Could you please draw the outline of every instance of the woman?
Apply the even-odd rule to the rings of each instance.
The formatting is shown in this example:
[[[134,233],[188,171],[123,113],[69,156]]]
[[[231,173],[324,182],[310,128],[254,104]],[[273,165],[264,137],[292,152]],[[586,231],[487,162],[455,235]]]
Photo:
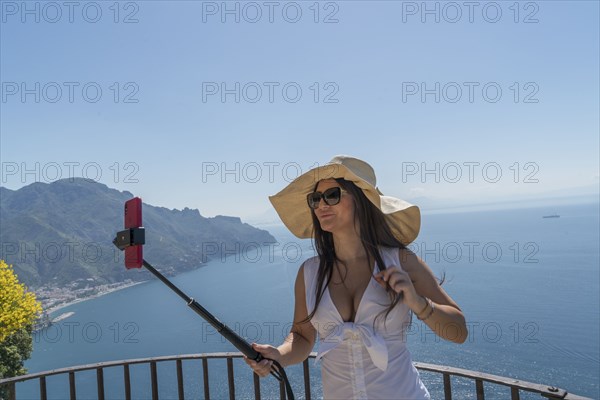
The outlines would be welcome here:
[[[312,351],[318,332],[320,341],[317,361],[322,359],[322,378],[324,399],[429,399],[430,395],[421,381],[405,342],[405,330],[410,322],[412,312],[442,338],[462,344],[467,338],[465,319],[459,307],[441,287],[428,266],[405,246],[417,237],[420,227],[420,213],[418,208],[401,200],[382,195],[377,188],[374,170],[364,161],[346,156],[336,156],[326,165],[303,174],[270,200],[286,226],[299,238],[313,237],[318,255],[305,261],[300,268],[295,283],[294,323],[288,338],[278,348],[255,343],[252,347],[266,359],[259,362],[245,358],[246,363],[261,377],[267,376],[273,363],[269,359],[278,361],[283,367],[304,361]]]

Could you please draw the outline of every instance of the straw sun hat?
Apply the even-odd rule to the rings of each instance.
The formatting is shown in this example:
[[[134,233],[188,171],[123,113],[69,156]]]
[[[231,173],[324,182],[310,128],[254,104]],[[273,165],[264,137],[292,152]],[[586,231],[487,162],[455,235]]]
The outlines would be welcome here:
[[[306,199],[307,195],[312,192],[318,181],[333,178],[342,178],[352,182],[360,188],[372,204],[383,212],[395,237],[406,246],[417,238],[420,228],[420,212],[418,207],[400,199],[383,195],[376,186],[376,178],[373,168],[366,162],[356,158],[344,155],[338,155],[325,165],[312,169],[299,176],[286,187],[278,193],[268,197],[286,227],[296,236],[300,238],[311,238],[313,234],[313,226],[311,212]]]

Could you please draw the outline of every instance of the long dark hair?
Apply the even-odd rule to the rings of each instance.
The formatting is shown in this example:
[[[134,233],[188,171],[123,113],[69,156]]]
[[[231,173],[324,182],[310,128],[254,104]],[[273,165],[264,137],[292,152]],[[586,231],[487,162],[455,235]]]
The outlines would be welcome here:
[[[386,268],[380,253],[378,246],[401,248],[407,248],[393,235],[382,211],[377,208],[353,182],[339,178],[335,178],[342,188],[352,195],[354,202],[354,223],[358,222],[360,229],[360,239],[367,256],[367,264],[370,268],[374,259],[380,272]],[[311,211],[313,226],[314,247],[319,257],[319,264],[316,289],[316,299],[314,309],[303,322],[310,321],[314,316],[325,291],[331,281],[334,262],[344,263],[336,257],[333,236],[331,232],[323,231],[313,209]],[[385,314],[385,318],[402,298],[402,295],[397,293],[388,285],[386,289],[390,298],[390,303]],[[326,282],[324,287],[322,282]]]

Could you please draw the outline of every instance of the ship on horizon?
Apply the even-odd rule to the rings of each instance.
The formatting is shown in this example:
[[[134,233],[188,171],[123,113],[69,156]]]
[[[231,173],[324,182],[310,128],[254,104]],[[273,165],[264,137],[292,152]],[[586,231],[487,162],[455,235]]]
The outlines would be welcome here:
[[[552,214],[550,215],[546,215],[541,218],[558,218],[561,216],[557,214]]]

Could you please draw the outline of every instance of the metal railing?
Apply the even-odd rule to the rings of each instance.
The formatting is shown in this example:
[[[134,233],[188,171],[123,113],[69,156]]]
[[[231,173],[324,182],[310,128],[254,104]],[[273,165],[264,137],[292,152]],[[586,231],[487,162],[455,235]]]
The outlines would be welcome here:
[[[201,360],[204,392],[204,399],[211,399],[208,362],[209,359],[226,359],[229,398],[233,400],[236,398],[234,379],[233,359],[242,358],[242,354],[235,352],[195,354],[112,361],[46,371],[0,380],[0,387],[8,388],[9,396],[8,400],[14,400],[18,398],[16,388],[16,383],[35,380],[39,381],[40,400],[47,400],[48,396],[46,384],[46,377],[56,375],[68,374],[70,399],[77,400],[76,373],[92,370],[96,371],[97,400],[105,400],[104,370],[108,368],[123,367],[124,398],[128,400],[132,399],[130,366],[137,364],[149,364],[150,368],[151,394],[153,400],[159,400],[157,363],[172,361],[176,361],[177,391],[178,399],[183,400],[186,396],[184,390],[183,360]],[[443,388],[445,400],[453,400],[452,381],[451,377],[460,377],[473,380],[475,384],[474,389],[478,400],[485,400],[484,382],[490,383],[510,388],[510,400],[519,400],[521,392],[529,392],[536,393],[545,398],[556,399],[581,400],[592,400],[588,398],[568,393],[563,389],[545,385],[521,381],[510,378],[457,368],[416,362],[415,367],[420,370],[441,374],[443,378]],[[310,369],[308,358],[302,363],[304,379],[304,398],[308,400],[312,399],[310,383]],[[261,385],[259,375],[253,374],[254,396],[257,400],[261,399]],[[279,385],[279,398],[285,400],[286,396],[283,383]],[[315,357],[317,353],[311,353],[309,359]]]

